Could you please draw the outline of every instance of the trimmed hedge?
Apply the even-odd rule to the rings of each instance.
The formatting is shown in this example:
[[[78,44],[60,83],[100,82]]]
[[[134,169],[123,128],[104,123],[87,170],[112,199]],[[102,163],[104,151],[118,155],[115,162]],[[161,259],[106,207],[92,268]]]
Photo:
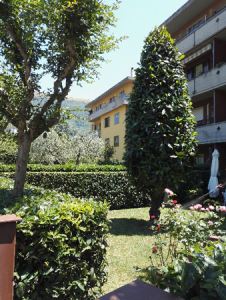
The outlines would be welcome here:
[[[26,186],[24,197],[17,199],[17,203],[13,203],[12,192],[9,185],[13,182],[5,178],[1,178],[0,189],[0,195],[1,199],[0,208],[0,214],[10,214],[14,213],[18,216],[22,217],[22,221],[17,224],[17,238],[16,249],[14,289],[15,294],[14,299],[21,299],[25,300],[36,299],[68,299],[79,300],[83,299],[87,300],[96,299],[100,293],[101,287],[106,280],[106,275],[104,269],[106,265],[106,235],[108,231],[108,223],[107,218],[108,204],[100,202],[97,202],[92,199],[86,200],[82,200],[76,199],[70,196],[54,192],[49,192],[42,189],[32,188]]]
[[[106,171],[111,172],[124,171],[126,170],[125,166],[121,165],[108,165],[84,164],[78,165],[74,164],[62,165],[52,165],[32,164],[28,164],[27,169],[27,171],[40,172],[93,172]],[[16,167],[15,164],[8,165],[0,164],[0,172],[14,172]]]
[[[68,173],[56,172],[52,173],[40,172],[28,172],[27,174],[26,181],[31,184],[39,186],[42,186],[47,189],[51,189],[66,193],[69,193],[78,198],[88,197],[92,197],[96,198],[102,202],[106,200],[110,203],[110,209],[117,209],[139,207],[146,206],[150,206],[151,200],[149,195],[145,196],[132,185],[129,180],[126,172],[74,172]]]

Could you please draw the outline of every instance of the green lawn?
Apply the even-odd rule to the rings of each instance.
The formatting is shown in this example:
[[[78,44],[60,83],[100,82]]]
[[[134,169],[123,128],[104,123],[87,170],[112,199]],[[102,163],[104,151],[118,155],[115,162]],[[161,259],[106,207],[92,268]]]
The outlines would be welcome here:
[[[107,260],[109,265],[108,268],[108,281],[104,286],[103,290],[105,294],[113,290],[138,278],[140,274],[136,271],[135,267],[146,267],[149,263],[149,255],[151,254],[152,244],[151,231],[148,226],[149,214],[149,208],[139,208],[137,209],[130,209],[110,211],[109,214],[109,218],[111,221],[111,225],[108,240]]]

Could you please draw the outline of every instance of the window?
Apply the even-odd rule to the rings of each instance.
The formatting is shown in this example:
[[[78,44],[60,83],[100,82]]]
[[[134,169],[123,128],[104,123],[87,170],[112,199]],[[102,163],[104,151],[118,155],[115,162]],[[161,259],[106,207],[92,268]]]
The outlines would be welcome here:
[[[195,120],[197,122],[199,122],[203,120],[204,116],[204,110],[203,106],[196,108],[192,111],[194,112],[192,112],[195,117],[194,121]]]
[[[109,99],[109,103],[111,103],[115,102],[115,97],[114,96]]]
[[[110,140],[111,139],[107,138],[105,140],[105,145],[110,145]]]
[[[97,125],[95,124],[96,125],[92,125],[92,131],[98,130],[97,129]]]
[[[105,127],[110,127],[110,117],[108,117],[104,119],[104,127],[107,128]]]
[[[116,113],[114,116],[114,124],[118,124],[119,122],[119,113]]]
[[[204,62],[203,65],[203,71],[204,73],[208,72],[208,62]]]
[[[204,154],[199,154],[197,158],[196,156],[196,163],[199,164],[204,164]]]
[[[193,69],[192,68],[188,70],[187,73],[187,79],[190,80],[194,77],[193,74]]]
[[[196,77],[202,74],[203,72],[203,64],[200,64],[196,66],[195,69],[195,75]]]
[[[114,147],[115,147],[119,146],[119,136],[114,136]]]
[[[119,98],[123,98],[124,94],[125,94],[124,91],[124,90],[120,92],[119,93]]]

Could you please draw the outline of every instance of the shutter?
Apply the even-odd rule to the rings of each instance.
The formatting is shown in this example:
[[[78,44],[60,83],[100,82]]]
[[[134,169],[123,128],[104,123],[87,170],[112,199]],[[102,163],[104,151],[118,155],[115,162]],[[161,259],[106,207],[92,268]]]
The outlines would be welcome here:
[[[202,107],[196,108],[193,110],[193,115],[195,116],[195,120],[196,122],[201,121],[202,121],[204,117],[203,110],[203,105]]]

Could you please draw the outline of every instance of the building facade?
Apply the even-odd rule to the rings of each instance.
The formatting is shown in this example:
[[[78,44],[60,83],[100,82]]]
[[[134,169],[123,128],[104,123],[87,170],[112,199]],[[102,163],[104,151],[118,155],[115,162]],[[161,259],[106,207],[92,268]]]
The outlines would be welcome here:
[[[127,77],[112,87],[104,93],[85,106],[90,109],[90,113],[91,131],[98,131],[99,136],[101,137],[106,144],[114,147],[115,152],[114,157],[121,162],[124,150],[125,123],[125,116],[129,103],[129,95],[132,91],[134,78],[132,77]],[[133,75],[132,71],[130,75]]]
[[[197,122],[197,136],[199,152],[199,162],[202,163],[210,159],[212,152],[216,149],[220,152],[219,163],[219,169],[224,176],[226,172],[226,0],[189,0],[177,11],[163,23],[175,41],[180,52],[185,55],[183,62],[187,76],[189,93],[193,104],[195,119]]]

